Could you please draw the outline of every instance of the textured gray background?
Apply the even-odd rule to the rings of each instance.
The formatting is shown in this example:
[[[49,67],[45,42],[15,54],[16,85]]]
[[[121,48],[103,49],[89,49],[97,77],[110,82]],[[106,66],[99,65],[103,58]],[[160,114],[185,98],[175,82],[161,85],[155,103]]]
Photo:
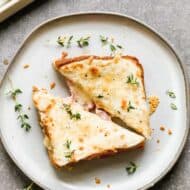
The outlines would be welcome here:
[[[175,48],[179,54],[183,62],[187,65],[188,73],[190,74],[190,28],[190,0],[182,0],[178,1],[174,0],[42,0],[35,0],[37,1],[4,22],[0,24],[0,76],[2,76],[6,68],[2,63],[5,58],[10,60],[19,46],[23,39],[35,26],[49,18],[71,12],[95,10],[108,11],[113,11],[127,14],[135,17],[143,21],[153,27],[167,39]],[[190,137],[179,160],[170,173],[162,180],[150,190],[190,190],[190,182],[189,178],[190,174]],[[30,180],[26,177],[21,172],[10,159],[0,141],[0,190],[12,190],[21,189],[26,185],[30,183]],[[39,189],[36,185],[33,189]]]

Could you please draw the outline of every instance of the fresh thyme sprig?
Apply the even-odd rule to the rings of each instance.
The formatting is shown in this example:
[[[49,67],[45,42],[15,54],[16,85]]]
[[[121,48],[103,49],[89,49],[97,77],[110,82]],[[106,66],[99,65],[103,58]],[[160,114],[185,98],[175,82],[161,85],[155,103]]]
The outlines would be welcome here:
[[[139,82],[137,81],[137,77],[136,79],[132,73],[131,75],[127,76],[127,80],[126,83],[128,83],[139,86]]]
[[[70,36],[67,42],[67,46],[65,47],[69,48],[71,46],[71,42],[73,38],[73,36]]]
[[[100,36],[100,40],[102,43],[102,45],[109,45],[110,51],[111,49],[111,55],[115,54],[115,52],[119,49],[123,49],[123,47],[121,45],[117,44],[114,43],[113,40],[105,36],[101,35]]]
[[[68,48],[71,47],[71,42],[73,38],[73,35],[68,37],[66,36],[59,36],[57,40],[57,42],[60,46]]]
[[[71,159],[74,153],[74,150],[71,150],[71,145],[72,141],[68,139],[67,139],[65,144],[64,144],[66,148],[66,149],[69,151],[65,152],[65,158]]]
[[[166,93],[169,97],[175,99],[176,97],[175,93],[169,90],[167,90]]]
[[[19,121],[21,125],[22,126],[20,127],[25,129],[25,131],[29,131],[31,128],[31,127],[27,120],[29,119],[28,115],[23,113],[23,108],[22,104],[18,103],[17,100],[17,96],[23,92],[19,89],[15,89],[10,91],[6,94],[8,95],[15,101],[15,105],[14,108],[15,112],[19,113],[18,114],[18,117],[17,118]]]
[[[77,41],[78,46],[81,48],[85,47],[89,45],[90,36],[86,36],[88,37],[82,37],[78,40]]]
[[[173,103],[170,104],[171,109],[176,110],[178,109],[177,106]]]
[[[71,143],[71,140],[67,140],[65,144],[66,148],[69,149],[70,149],[72,141]]]
[[[113,51],[113,53],[117,50],[115,45],[111,44],[110,45],[110,49],[112,53]]]
[[[70,105],[64,104],[63,105],[66,111],[70,116],[71,119],[76,119],[77,120],[81,119],[81,116],[79,112],[78,114],[78,112],[74,114],[72,113]]]
[[[130,175],[134,173],[135,173],[136,169],[137,169],[137,165],[133,162],[130,162],[130,165],[126,167],[126,170],[129,176]]]
[[[129,101],[127,110],[129,113],[131,109],[136,109],[134,108],[136,107],[132,106],[131,101]]]
[[[65,42],[66,38],[65,36],[58,36],[57,41],[58,44],[64,47],[65,46]]]
[[[102,45],[104,45],[108,44],[108,37],[107,37],[100,35],[100,39],[102,43]]]
[[[15,100],[18,94],[21,94],[23,92],[19,89],[13,89],[15,90],[11,90],[7,93],[5,94],[8,95],[9,95]]]
[[[34,184],[33,182],[28,186],[23,189],[24,190],[32,190],[34,188],[32,188]]]
[[[100,94],[96,97],[99,98],[103,98],[104,96]]]

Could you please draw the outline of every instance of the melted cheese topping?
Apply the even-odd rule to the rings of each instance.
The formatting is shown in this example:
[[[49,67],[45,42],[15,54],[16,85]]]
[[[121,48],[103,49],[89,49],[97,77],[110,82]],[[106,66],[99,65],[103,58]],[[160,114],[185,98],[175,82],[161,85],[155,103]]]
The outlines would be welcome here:
[[[108,112],[113,117],[117,117],[124,121],[127,125],[129,127],[144,135],[145,137],[149,138],[151,131],[149,124],[149,111],[147,106],[144,87],[143,80],[143,71],[141,67],[135,59],[129,58],[122,58],[118,56],[114,58],[106,60],[89,58],[81,61],[78,61],[63,65],[58,70],[68,79],[80,89],[80,93],[82,91],[89,96],[91,100],[95,103],[97,107],[101,108]],[[127,83],[127,77],[132,75],[137,81],[138,85],[135,84]],[[135,109],[129,109],[130,105]],[[98,98],[100,94],[103,98]],[[78,89],[75,89],[76,93]],[[82,99],[82,96],[79,98]]]
[[[73,162],[78,162],[79,160],[91,158],[96,157],[95,155],[99,155],[111,152],[116,152],[121,149],[126,149],[134,147],[144,142],[144,138],[140,136],[109,121],[104,120],[95,114],[85,111],[84,111],[83,107],[78,104],[73,102],[71,98],[63,99],[54,97],[46,93],[46,91],[42,90],[41,91],[35,90],[33,94],[33,99],[34,103],[40,114],[40,122],[45,134],[44,143],[48,150],[52,161],[55,165],[59,166],[63,166]],[[69,110],[74,114],[80,114],[80,119],[72,118],[70,112],[65,108],[65,104],[69,106]]]

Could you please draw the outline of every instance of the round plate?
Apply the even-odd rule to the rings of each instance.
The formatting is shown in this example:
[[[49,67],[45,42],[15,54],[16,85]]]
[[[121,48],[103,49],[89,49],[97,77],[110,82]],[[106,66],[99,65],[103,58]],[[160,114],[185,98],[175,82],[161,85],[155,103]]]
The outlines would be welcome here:
[[[145,25],[134,19],[126,16],[113,13],[99,13],[84,13],[68,15],[53,19],[46,22],[39,26],[28,36],[15,56],[1,85],[0,92],[1,111],[0,118],[0,129],[2,141],[8,153],[21,170],[36,183],[45,189],[57,190],[86,189],[107,189],[109,184],[111,190],[128,189],[132,190],[145,189],[153,185],[171,169],[182,151],[188,132],[188,126],[187,115],[189,110],[187,82],[183,67],[179,59],[174,51],[163,38],[154,31]],[[43,145],[43,136],[39,124],[37,114],[32,103],[31,97],[32,85],[50,89],[50,83],[55,82],[57,87],[49,92],[60,97],[68,96],[68,91],[63,79],[52,67],[52,59],[60,57],[62,51],[67,51],[70,56],[74,56],[86,54],[103,55],[109,55],[110,51],[109,46],[102,47],[99,37],[100,35],[107,36],[114,38],[115,42],[123,46],[122,53],[135,56],[139,59],[144,68],[145,74],[145,81],[147,96],[154,95],[158,96],[160,100],[160,104],[156,112],[151,117],[151,127],[154,129],[151,140],[147,142],[144,150],[135,150],[104,159],[100,159],[78,163],[71,172],[65,169],[57,170],[50,163],[45,149]],[[14,110],[14,102],[5,93],[11,89],[11,82],[14,88],[20,88],[23,92],[19,97],[18,101],[23,105],[25,113],[29,114],[29,120],[32,127],[31,131],[27,133],[21,128]],[[73,35],[72,47],[67,49],[58,45],[56,41],[59,35]],[[78,48],[76,41],[82,36],[91,36],[89,46],[84,48]],[[132,175],[128,175],[125,168],[131,160],[138,165],[137,171]],[[176,93],[176,99],[172,99],[165,93],[169,88]],[[178,109],[173,111],[170,107],[170,103],[175,103]],[[95,177],[100,178],[101,184],[95,184]],[[28,63],[30,67],[26,69],[22,67]],[[161,125],[165,126],[165,131],[160,130]],[[169,128],[172,132],[172,135],[168,135]],[[31,110],[26,109],[30,106]],[[156,143],[159,139],[160,143]]]

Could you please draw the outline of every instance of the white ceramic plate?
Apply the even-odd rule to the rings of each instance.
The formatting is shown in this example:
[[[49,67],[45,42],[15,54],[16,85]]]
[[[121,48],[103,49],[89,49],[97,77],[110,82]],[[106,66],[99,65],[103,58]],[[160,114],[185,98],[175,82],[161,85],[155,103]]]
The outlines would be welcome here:
[[[0,129],[2,142],[10,156],[21,169],[27,175],[36,183],[45,189],[57,190],[86,189],[90,190],[97,189],[108,189],[107,185],[110,184],[110,189],[116,190],[121,190],[126,189],[130,190],[145,189],[153,185],[169,171],[179,156],[184,145],[188,132],[187,112],[188,112],[187,82],[181,62],[170,46],[157,34],[153,30],[133,19],[122,15],[118,15],[111,13],[92,13],[84,14],[79,14],[69,15],[51,20],[43,24],[34,30],[24,42],[20,49],[14,58],[2,83],[0,91],[1,112],[0,115]],[[106,55],[110,54],[109,48],[102,48],[99,39],[99,35],[112,36],[116,42],[124,47],[123,53],[138,57],[144,68],[145,72],[145,80],[147,95],[157,95],[160,99],[160,105],[157,111],[151,118],[151,126],[154,130],[151,141],[147,142],[144,151],[140,150],[136,150],[104,159],[82,162],[75,167],[73,171],[59,170],[54,169],[50,163],[45,149],[42,142],[43,138],[38,122],[37,115],[31,100],[31,92],[33,84],[39,87],[49,88],[50,82],[56,82],[56,88],[50,92],[61,97],[68,96],[68,91],[62,78],[52,67],[52,59],[60,57],[62,51],[68,51],[70,56],[87,54]],[[21,128],[16,118],[13,101],[4,94],[10,89],[10,83],[8,77],[12,80],[13,86],[22,90],[23,94],[19,96],[19,101],[24,105],[26,113],[29,115],[32,129],[28,134]],[[75,39],[87,35],[91,36],[89,47],[83,48],[78,48],[75,42],[69,50],[62,48],[56,44],[57,37],[61,35],[73,35]],[[134,162],[139,166],[134,175],[128,175],[125,168],[130,161]],[[176,94],[177,98],[173,100],[166,95],[167,88],[173,90]],[[169,106],[172,101],[179,107],[177,111],[172,110]],[[94,178],[97,177],[101,179],[101,184],[96,184]],[[159,129],[162,124],[166,127],[164,132]],[[170,128],[173,134],[169,136],[166,130]],[[22,69],[25,64],[31,65],[28,69]],[[30,111],[26,109],[28,105],[32,108]],[[155,141],[160,140],[159,144]]]

